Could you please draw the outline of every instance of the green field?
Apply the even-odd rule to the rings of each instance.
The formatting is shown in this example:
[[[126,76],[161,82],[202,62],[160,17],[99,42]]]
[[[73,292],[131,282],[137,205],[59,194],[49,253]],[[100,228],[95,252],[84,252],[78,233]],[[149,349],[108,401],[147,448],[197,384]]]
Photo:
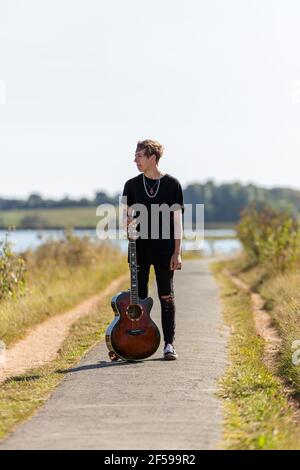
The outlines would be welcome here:
[[[47,228],[52,229],[67,228],[74,227],[72,228],[94,229],[102,218],[96,215],[96,206],[92,207],[79,207],[54,209],[50,208],[42,209],[31,209],[4,211],[0,211],[0,228],[5,230],[9,227],[14,227],[18,229],[40,229]],[[234,224],[215,222],[205,223],[205,229],[227,229],[234,228]],[[118,221],[118,207],[116,210]]]
[[[69,227],[80,228],[95,228],[101,217],[96,215],[96,206],[94,207],[84,207],[72,208],[50,209],[52,208],[43,209],[0,211],[0,228],[3,229],[13,226],[17,228],[26,228],[30,229],[43,228],[65,228]]]

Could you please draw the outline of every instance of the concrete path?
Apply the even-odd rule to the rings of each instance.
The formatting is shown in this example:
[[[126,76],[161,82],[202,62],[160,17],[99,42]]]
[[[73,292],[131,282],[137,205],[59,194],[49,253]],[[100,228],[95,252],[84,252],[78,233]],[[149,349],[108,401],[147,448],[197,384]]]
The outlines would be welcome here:
[[[114,362],[107,361],[107,349],[104,341],[98,344],[75,368],[71,369],[42,409],[0,445],[0,449],[107,449],[111,450],[164,449],[216,449],[221,436],[221,405],[215,394],[218,379],[223,373],[226,363],[226,345],[228,330],[222,323],[218,286],[210,273],[208,260],[185,260],[181,271],[175,271],[175,288],[177,311],[175,346],[179,356],[178,361],[163,361],[162,356],[163,341],[156,355],[140,363]],[[152,317],[161,330],[160,307],[155,284],[150,289],[150,294],[154,299]]]

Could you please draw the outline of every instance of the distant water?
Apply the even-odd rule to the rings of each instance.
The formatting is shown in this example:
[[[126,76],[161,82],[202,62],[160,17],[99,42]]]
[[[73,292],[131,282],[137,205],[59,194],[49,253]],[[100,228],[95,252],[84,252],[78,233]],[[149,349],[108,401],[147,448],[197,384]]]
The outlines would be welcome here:
[[[33,250],[48,239],[59,239],[63,237],[63,230],[17,230],[9,233],[9,239],[13,245],[13,250],[16,252],[21,252],[31,248]],[[201,250],[205,255],[218,254],[229,254],[241,249],[240,242],[236,239],[209,240],[204,237],[203,241],[182,240],[183,250]],[[235,235],[235,230],[229,229],[213,229],[211,230],[205,230],[205,236],[223,237]],[[79,236],[87,235],[96,240],[97,239],[95,230],[86,229],[78,229],[73,231],[73,233]],[[117,246],[125,253],[127,252],[128,240],[111,239],[110,242],[113,246]],[[6,231],[4,230],[0,230],[0,242],[4,240]],[[186,231],[188,237],[188,231]]]

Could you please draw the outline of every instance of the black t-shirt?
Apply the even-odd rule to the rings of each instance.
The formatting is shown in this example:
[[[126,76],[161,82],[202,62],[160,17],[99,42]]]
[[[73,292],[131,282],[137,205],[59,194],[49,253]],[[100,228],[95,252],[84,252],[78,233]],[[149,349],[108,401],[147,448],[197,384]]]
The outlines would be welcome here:
[[[127,197],[127,202],[124,198],[122,202],[127,203],[128,207],[138,203],[143,204],[147,209],[148,229],[142,233],[140,224],[138,222],[137,229],[141,235],[136,239],[137,259],[137,264],[152,264],[169,265],[170,259],[175,249],[174,228],[174,210],[181,209],[183,215],[184,210],[183,193],[182,188],[178,180],[167,173],[161,177],[158,190],[157,192],[158,180],[148,178],[142,173],[137,176],[127,181],[124,186],[123,195]],[[154,187],[153,191],[154,197],[149,197],[145,189],[145,187],[150,195],[150,188]],[[142,213],[138,209],[133,216],[138,218]],[[145,186],[144,185],[143,176],[145,179]],[[128,263],[129,261],[129,251],[128,253]]]

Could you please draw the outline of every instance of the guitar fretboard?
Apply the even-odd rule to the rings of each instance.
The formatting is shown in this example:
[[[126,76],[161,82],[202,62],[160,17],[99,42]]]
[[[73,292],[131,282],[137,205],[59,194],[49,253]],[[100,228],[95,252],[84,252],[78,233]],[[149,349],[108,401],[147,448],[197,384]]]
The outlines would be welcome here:
[[[138,304],[139,302],[138,291],[138,281],[137,268],[137,264],[136,245],[135,240],[129,240],[129,257],[130,267],[131,283],[131,287],[130,294],[131,304]]]

